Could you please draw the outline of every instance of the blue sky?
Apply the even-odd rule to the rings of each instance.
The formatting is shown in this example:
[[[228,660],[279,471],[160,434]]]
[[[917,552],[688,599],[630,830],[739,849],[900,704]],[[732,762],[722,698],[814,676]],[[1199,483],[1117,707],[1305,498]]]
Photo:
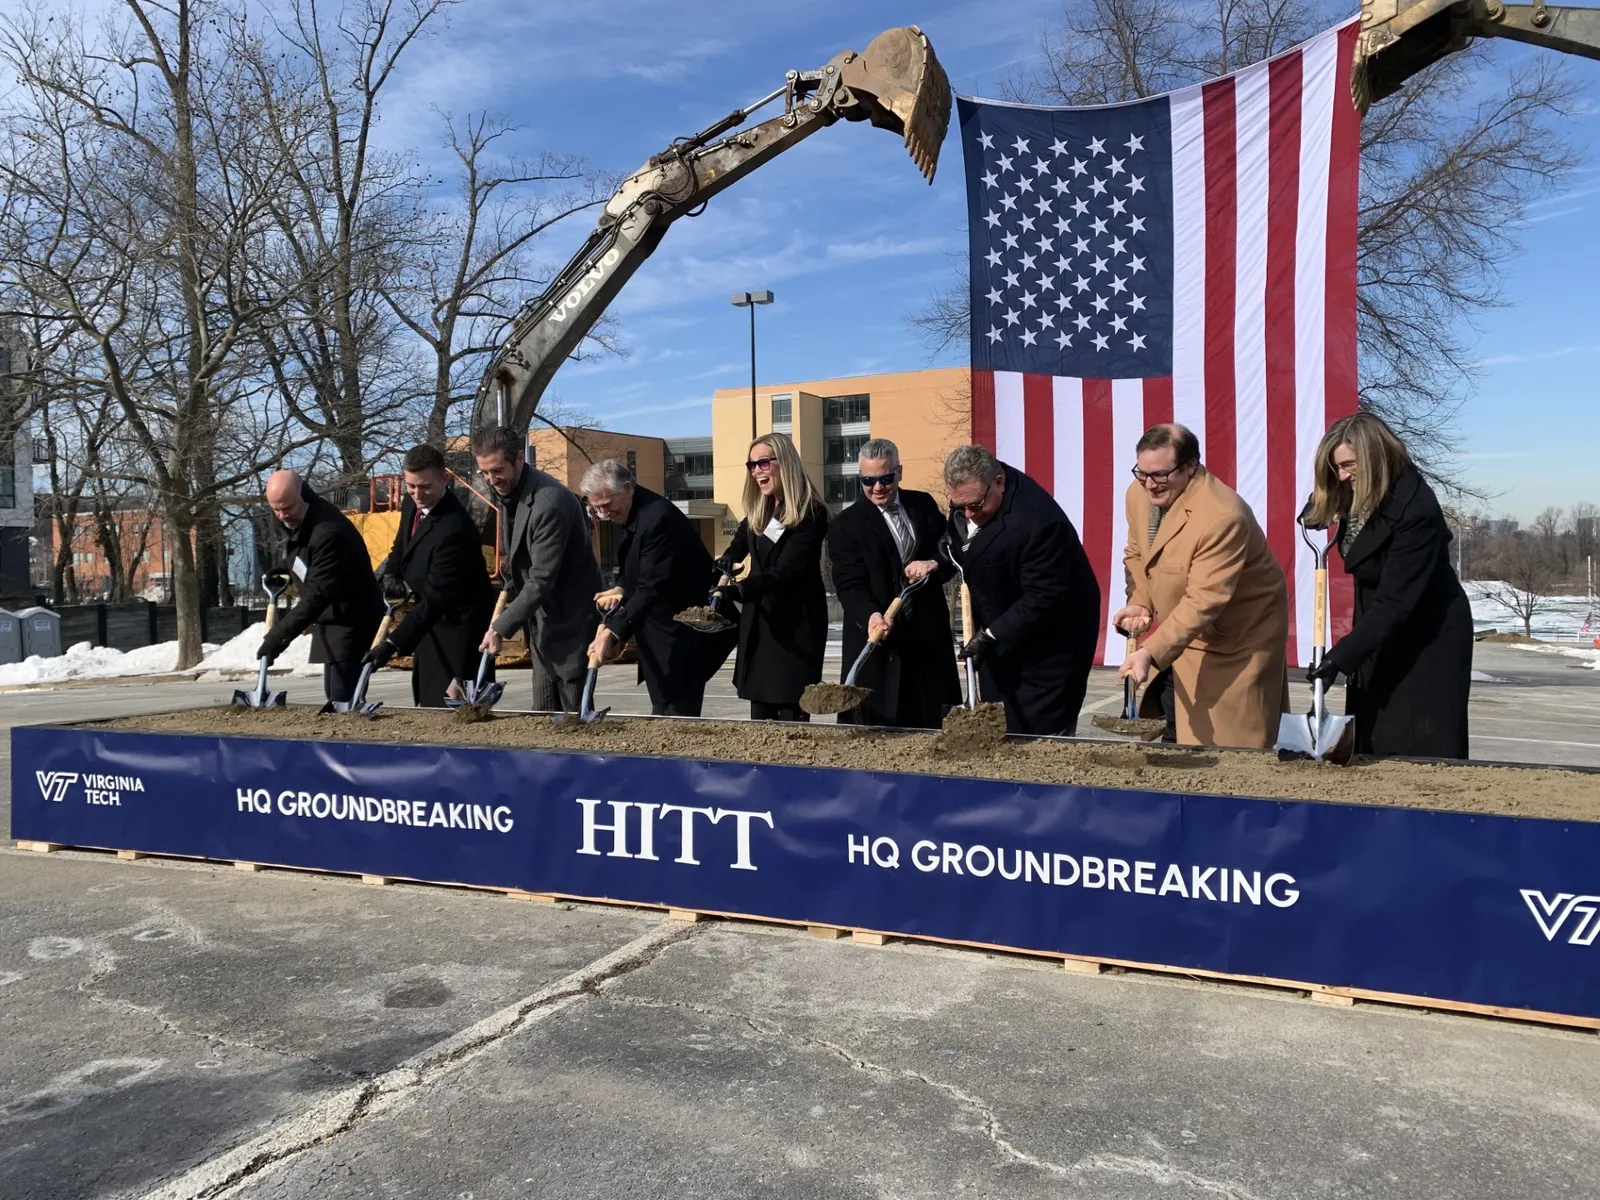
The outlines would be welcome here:
[[[610,427],[667,437],[708,433],[711,391],[748,382],[747,314],[727,302],[731,291],[770,287],[778,302],[758,312],[759,376],[767,382],[910,369],[963,362],[964,348],[931,361],[904,318],[950,276],[951,256],[964,254],[964,203],[959,146],[952,131],[933,187],[923,181],[896,137],[865,125],[840,125],[821,132],[716,198],[701,217],[679,221],[613,306],[632,355],[565,365],[546,395],[583,410]],[[520,148],[582,153],[604,170],[631,171],[651,154],[780,85],[786,68],[818,68],[842,48],[860,49],[882,29],[915,21],[925,29],[958,92],[995,96],[999,80],[1037,54],[1040,33],[1061,13],[1061,0],[921,0],[911,6],[860,0],[786,5],[680,0],[617,0],[604,4],[503,4],[463,0],[435,39],[419,48],[388,99],[385,126],[415,146],[437,122],[433,109],[496,111],[517,125]],[[1600,499],[1600,472],[1591,459],[1600,334],[1600,64],[1574,60],[1586,108],[1571,130],[1588,155],[1587,168],[1556,195],[1523,213],[1525,249],[1504,280],[1507,306],[1486,316],[1478,343],[1484,375],[1462,421],[1470,477],[1500,494],[1490,507],[1526,520],[1547,505]],[[580,218],[550,238],[545,252],[564,260],[588,230]]]

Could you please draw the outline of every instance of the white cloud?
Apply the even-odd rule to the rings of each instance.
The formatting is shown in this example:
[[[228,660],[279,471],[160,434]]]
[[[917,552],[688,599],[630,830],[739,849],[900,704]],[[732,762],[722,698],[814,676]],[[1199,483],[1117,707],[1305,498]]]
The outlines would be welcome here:
[[[939,237],[910,238],[898,240],[882,235],[867,241],[829,244],[826,251],[827,259],[832,262],[854,262],[943,251],[950,247],[946,239]]]
[[[1600,353],[1600,345],[1591,344],[1564,347],[1548,351],[1528,354],[1509,354],[1490,357],[1479,360],[1476,366],[1485,367],[1520,364],[1552,360],[1577,355]]]

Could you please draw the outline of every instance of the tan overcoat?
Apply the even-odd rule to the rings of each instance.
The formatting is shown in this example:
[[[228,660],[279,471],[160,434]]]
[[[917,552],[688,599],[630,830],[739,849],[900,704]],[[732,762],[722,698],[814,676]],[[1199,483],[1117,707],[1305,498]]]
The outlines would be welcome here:
[[[1287,699],[1286,654],[1289,608],[1284,574],[1250,508],[1236,492],[1201,468],[1164,517],[1153,543],[1147,538],[1151,504],[1143,485],[1131,484],[1125,501],[1130,538],[1123,557],[1131,587],[1128,602],[1150,609],[1159,624],[1144,643],[1159,668],[1172,667],[1179,743],[1239,747],[1266,747],[1274,744]]]

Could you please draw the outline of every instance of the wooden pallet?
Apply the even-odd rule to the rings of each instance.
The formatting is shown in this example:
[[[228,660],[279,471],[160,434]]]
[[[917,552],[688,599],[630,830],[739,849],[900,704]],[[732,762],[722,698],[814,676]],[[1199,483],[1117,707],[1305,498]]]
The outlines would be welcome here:
[[[407,883],[492,893],[513,900],[551,905],[578,903],[664,912],[668,919],[692,923],[718,919],[804,929],[809,937],[832,941],[848,937],[855,944],[882,946],[897,942],[939,945],[1058,962],[1066,973],[1095,976],[1136,972],[1177,976],[1192,980],[1249,985],[1299,993],[1314,1003],[1347,1008],[1361,1001],[1600,1032],[1600,1018],[1546,1012],[1267,977],[1228,973],[1198,968],[1110,958],[1070,955],[925,935],[861,929],[739,913],[689,909],[596,897],[530,892],[519,889],[353,873],[137,851],[116,850],[116,857],[125,860],[161,859],[228,864],[241,871],[258,872],[267,869],[358,879],[363,884],[379,886]],[[17,850],[47,853],[68,849],[105,854],[109,847],[70,847],[51,842],[17,841]]]

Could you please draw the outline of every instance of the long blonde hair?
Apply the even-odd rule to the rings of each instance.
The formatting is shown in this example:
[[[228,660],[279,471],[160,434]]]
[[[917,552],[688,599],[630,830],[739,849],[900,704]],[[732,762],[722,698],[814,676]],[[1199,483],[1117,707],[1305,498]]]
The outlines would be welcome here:
[[[1402,441],[1380,417],[1368,412],[1359,412],[1335,422],[1321,439],[1314,459],[1314,490],[1304,515],[1307,526],[1323,529],[1350,516],[1367,519],[1388,495],[1395,481],[1412,461]],[[1356,460],[1354,485],[1340,481],[1333,457],[1339,445],[1350,445]]]
[[[781,501],[778,521],[786,528],[792,528],[805,519],[820,502],[817,490],[806,473],[798,451],[790,436],[775,432],[753,439],[747,449],[747,458],[756,445],[768,445],[777,464]],[[773,506],[780,503],[774,498],[762,495],[753,476],[747,473],[741,501],[752,532],[761,532],[773,518]]]

